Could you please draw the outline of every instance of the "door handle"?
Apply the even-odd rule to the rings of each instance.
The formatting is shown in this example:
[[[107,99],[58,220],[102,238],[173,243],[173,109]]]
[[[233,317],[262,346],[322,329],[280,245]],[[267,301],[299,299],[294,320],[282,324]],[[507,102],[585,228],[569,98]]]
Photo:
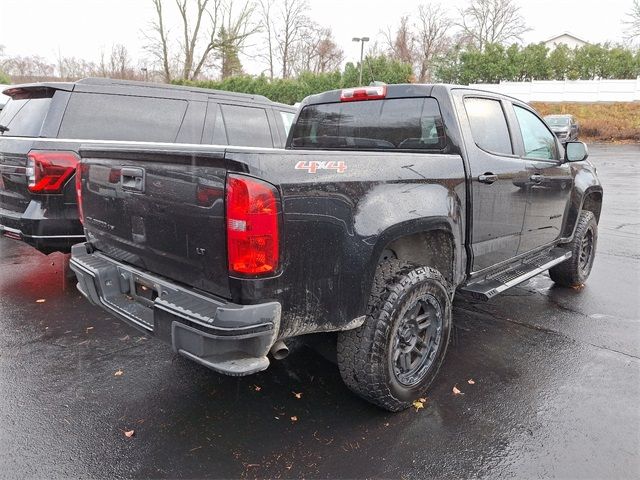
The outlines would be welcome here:
[[[543,181],[544,177],[543,175],[538,174],[534,174],[530,176],[530,181],[532,181],[534,183],[540,183]]]
[[[490,172],[487,172],[487,173],[479,175],[478,177],[478,181],[482,183],[489,184],[491,184],[498,180],[498,175],[496,175]]]

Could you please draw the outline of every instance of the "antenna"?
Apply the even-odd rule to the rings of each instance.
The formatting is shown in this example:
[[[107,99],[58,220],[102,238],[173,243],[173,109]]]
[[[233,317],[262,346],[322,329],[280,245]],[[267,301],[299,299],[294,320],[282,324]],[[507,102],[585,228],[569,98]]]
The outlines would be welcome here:
[[[371,84],[369,85],[373,85],[375,84],[375,80],[369,57],[368,55],[365,59],[367,62],[371,78]]]

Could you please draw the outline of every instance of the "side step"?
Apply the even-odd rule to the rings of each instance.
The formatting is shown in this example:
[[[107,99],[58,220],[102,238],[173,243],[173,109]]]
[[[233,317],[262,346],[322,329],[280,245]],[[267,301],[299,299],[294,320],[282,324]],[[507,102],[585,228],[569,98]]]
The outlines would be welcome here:
[[[488,300],[508,289],[521,283],[570,258],[572,254],[571,251],[558,247],[549,251],[529,257],[524,258],[514,265],[512,265],[505,270],[472,280],[471,282],[460,288],[460,292],[465,295],[477,300]]]

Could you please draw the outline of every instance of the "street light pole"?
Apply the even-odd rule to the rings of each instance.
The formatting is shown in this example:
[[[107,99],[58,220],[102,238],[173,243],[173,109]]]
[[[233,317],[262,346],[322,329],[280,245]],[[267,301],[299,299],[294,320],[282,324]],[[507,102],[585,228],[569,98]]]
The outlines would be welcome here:
[[[359,85],[362,86],[363,68],[363,61],[364,43],[370,41],[369,37],[354,37],[353,36],[352,41],[361,43],[360,67],[359,78]]]

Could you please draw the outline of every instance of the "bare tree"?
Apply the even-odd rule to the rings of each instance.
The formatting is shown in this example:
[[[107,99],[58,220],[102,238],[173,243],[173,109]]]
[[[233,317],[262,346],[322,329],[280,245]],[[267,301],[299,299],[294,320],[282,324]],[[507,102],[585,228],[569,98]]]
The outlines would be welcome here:
[[[55,66],[46,59],[36,54],[31,56],[8,56],[2,60],[2,69],[6,74],[12,76],[16,82],[53,78],[55,71]]]
[[[418,82],[428,82],[432,81],[432,68],[435,58],[445,53],[449,48],[451,44],[451,40],[448,32],[452,23],[442,8],[440,4],[428,4],[419,6],[416,24],[415,26],[416,36],[415,44]]]
[[[341,66],[344,56],[343,50],[336,43],[330,28],[323,27],[312,21],[307,15],[309,8],[308,0],[260,0],[259,9],[261,22],[262,38],[264,46],[257,57],[265,63],[268,74],[271,80],[280,74],[283,79],[306,71],[321,73],[333,71]]]
[[[486,44],[493,43],[503,44],[510,41],[521,40],[524,33],[529,30],[520,12],[520,7],[516,5],[514,0],[470,0],[469,6],[460,10],[460,20],[457,24],[462,30],[464,40],[482,50]]]
[[[385,38],[388,50],[389,56],[394,59],[406,63],[413,64],[415,56],[414,45],[414,37],[409,24],[409,16],[404,16],[400,18],[400,24],[393,35],[389,29],[385,34]]]
[[[205,70],[213,65],[215,57],[222,58],[226,54],[220,54],[221,49],[231,46],[239,50],[243,45],[247,37],[255,32],[257,28],[250,28],[249,24],[253,11],[253,1],[246,0],[237,15],[233,13],[233,0],[174,0],[180,19],[180,32],[178,40],[172,41],[164,22],[165,9],[165,0],[151,0],[155,8],[156,17],[151,26],[150,33],[145,34],[149,43],[145,47],[162,67],[165,81],[169,81],[176,76],[180,78],[191,80],[197,79]],[[178,49],[173,51],[174,45],[178,45]]]
[[[303,72],[322,73],[332,72],[339,68],[344,58],[344,53],[334,41],[332,32],[330,28],[324,28],[314,23],[312,23],[304,28],[301,41],[298,43],[292,56],[291,71],[293,73],[299,74]]]
[[[628,13],[628,19],[624,22],[627,26],[625,38],[629,41],[633,41],[640,40],[640,0],[634,0],[631,10]]]
[[[223,79],[233,75],[237,75],[242,73],[242,66],[239,57],[240,52],[242,51],[248,38],[260,30],[260,25],[253,23],[252,19],[255,8],[254,3],[245,3],[241,11],[236,15],[232,10],[232,4],[230,3],[223,6],[222,11],[222,25],[218,33],[218,47],[216,56],[220,61],[220,66],[221,76]]]
[[[156,19],[150,23],[151,33],[142,32],[148,42],[145,48],[160,65],[162,70],[164,79],[168,84],[172,79],[172,70],[170,65],[169,48],[167,31],[164,24],[163,7],[162,0],[151,0],[155,9]]]
[[[121,44],[114,44],[112,47],[109,63],[110,70],[108,75],[113,78],[124,79],[132,79],[137,77],[133,69],[132,64],[132,60],[126,47]]]
[[[325,73],[334,71],[339,69],[344,59],[344,51],[334,42],[333,34],[330,28],[325,28],[320,31],[320,40],[315,45],[314,65],[311,71],[318,73]]]
[[[59,55],[57,62],[58,77],[63,80],[75,80],[92,76],[96,76],[98,73],[98,69],[95,63],[75,57],[64,57]]]
[[[259,0],[259,6],[261,26],[264,33],[265,45],[264,51],[257,56],[266,62],[269,73],[269,77],[273,80],[275,75],[275,36],[274,27],[273,0]]]
[[[275,40],[276,46],[276,56],[281,66],[281,73],[283,78],[289,78],[292,73],[292,65],[294,61],[296,48],[303,37],[304,30],[310,23],[310,19],[305,15],[309,8],[307,0],[283,0],[280,12],[280,24],[276,30]]]

